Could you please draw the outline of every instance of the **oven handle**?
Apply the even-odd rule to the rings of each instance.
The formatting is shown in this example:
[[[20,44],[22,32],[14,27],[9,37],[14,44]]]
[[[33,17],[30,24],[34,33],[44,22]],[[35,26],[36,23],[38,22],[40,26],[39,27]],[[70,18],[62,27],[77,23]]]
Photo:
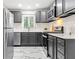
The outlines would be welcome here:
[[[45,38],[47,38],[47,36],[43,35],[41,35]]]

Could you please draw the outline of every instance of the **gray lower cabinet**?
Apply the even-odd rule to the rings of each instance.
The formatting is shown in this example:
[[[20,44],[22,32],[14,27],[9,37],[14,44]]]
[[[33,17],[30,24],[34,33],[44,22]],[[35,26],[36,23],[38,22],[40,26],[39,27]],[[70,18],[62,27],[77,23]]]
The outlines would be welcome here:
[[[21,23],[22,17],[21,11],[11,11],[14,15],[14,23]]]
[[[20,44],[21,40],[21,33],[19,32],[14,32],[14,41],[13,45],[20,45],[21,43]]]
[[[22,32],[21,35],[21,45],[27,45],[25,46],[35,45],[35,33],[27,32]]]
[[[57,38],[57,59],[75,59],[75,40],[73,39],[67,39]]]
[[[42,42],[43,37],[42,39],[42,33],[40,32],[36,32],[35,36],[36,40],[34,41],[36,41],[36,45],[41,46],[42,46],[43,40]]]
[[[42,45],[42,41],[41,37],[42,33],[36,32],[22,32],[21,35],[21,45],[25,46],[23,45],[28,46],[38,46]]]
[[[75,59],[75,39],[65,39],[53,36],[49,35],[48,44],[48,54],[51,59]]]
[[[75,59],[75,40],[73,39],[71,40],[66,40],[65,47],[66,51],[65,49],[66,56],[65,59]]]

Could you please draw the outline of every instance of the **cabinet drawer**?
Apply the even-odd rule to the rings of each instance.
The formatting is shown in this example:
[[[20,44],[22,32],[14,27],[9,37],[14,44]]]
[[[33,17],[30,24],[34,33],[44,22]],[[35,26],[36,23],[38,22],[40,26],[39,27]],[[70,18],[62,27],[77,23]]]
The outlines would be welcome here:
[[[59,52],[57,52],[57,59],[64,59],[64,56]]]

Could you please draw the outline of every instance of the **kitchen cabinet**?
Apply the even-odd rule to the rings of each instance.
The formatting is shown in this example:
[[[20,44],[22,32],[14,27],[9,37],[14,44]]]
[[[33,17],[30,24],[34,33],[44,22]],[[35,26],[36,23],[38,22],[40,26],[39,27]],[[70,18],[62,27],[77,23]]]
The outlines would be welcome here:
[[[60,16],[61,17],[65,17],[75,14],[75,0],[56,0],[56,17]]]
[[[21,35],[21,45],[27,45],[25,46],[35,45],[35,33],[27,32],[22,32]]]
[[[47,12],[45,11],[37,11],[36,14],[36,23],[43,23],[47,22]]]
[[[21,33],[19,32],[14,32],[14,45],[13,43],[14,46],[22,44],[21,43]]]
[[[21,45],[25,46],[23,45],[28,46],[41,46],[42,44],[42,39],[41,35],[43,35],[39,32],[22,32],[21,35]]]
[[[47,11],[41,11],[41,22],[47,22]]]
[[[65,59],[65,40],[58,38],[57,39],[57,59]]]
[[[48,7],[47,18],[48,18],[48,22],[53,21],[55,20],[56,14],[56,1],[54,0],[52,4]]]
[[[75,59],[75,40],[73,39],[67,39],[57,38],[57,50],[56,48],[57,52],[57,59]]]
[[[64,0],[65,8],[64,12],[66,12],[75,8],[75,0]]]
[[[49,35],[48,40],[48,54],[51,59],[75,59],[75,39],[68,39],[62,38],[55,36]]]
[[[63,0],[56,0],[56,16],[58,16],[62,14],[63,12]]]
[[[41,11],[37,11],[36,14],[36,23],[40,23],[41,17]]]
[[[22,16],[21,11],[11,11],[14,15],[14,23],[21,23],[22,20]]]
[[[35,39],[36,43],[36,46],[42,46],[43,40],[42,42],[43,37],[42,39],[42,33],[40,32],[36,32],[35,37],[36,41]]]

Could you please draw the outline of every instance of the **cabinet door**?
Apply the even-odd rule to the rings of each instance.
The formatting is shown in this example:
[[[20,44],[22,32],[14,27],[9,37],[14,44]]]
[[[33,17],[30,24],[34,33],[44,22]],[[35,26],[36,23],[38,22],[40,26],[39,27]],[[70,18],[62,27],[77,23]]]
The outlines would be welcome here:
[[[12,11],[12,12],[14,15],[14,23],[21,23],[21,12],[19,11]]]
[[[47,22],[47,12],[45,11],[37,11],[36,14],[36,23],[43,23]]]
[[[57,59],[65,59],[65,52],[64,54],[65,50],[65,48],[64,50],[65,46],[64,43],[65,45],[64,41],[65,43],[64,39],[58,38],[57,39]]]
[[[35,41],[35,33],[29,32],[31,33],[27,32],[23,32],[21,35],[21,45],[27,45],[25,46],[34,45],[36,44]]]
[[[65,12],[71,10],[71,9],[75,8],[75,0],[65,0]]]
[[[68,39],[70,40],[65,39],[66,43],[65,49],[66,53],[65,51],[66,55],[66,59],[75,59],[75,39]]]
[[[29,45],[30,43],[28,42],[30,42],[27,31],[26,33],[24,32],[22,32],[21,35],[21,45]]]
[[[20,45],[20,43],[21,37],[20,32],[14,32],[14,44],[12,45]]]
[[[51,37],[50,39],[49,37],[48,42],[48,52],[49,56],[53,59],[54,57],[54,42]]]
[[[56,11],[58,12],[56,13],[57,15],[58,16],[63,13],[62,8],[63,10],[62,5],[62,0],[57,0],[57,5],[56,3],[57,9]]]
[[[28,35],[30,45],[35,45],[36,44],[35,39],[35,33],[33,31],[31,34],[31,31]]]
[[[46,11],[41,11],[41,22],[47,22],[47,15]]]
[[[41,18],[41,11],[37,11],[36,14],[36,23],[40,23],[41,21],[40,22]]]
[[[36,45],[42,45],[43,41],[42,40],[42,33],[38,32],[37,34],[36,32],[35,38],[36,36],[35,42],[36,40]]]

